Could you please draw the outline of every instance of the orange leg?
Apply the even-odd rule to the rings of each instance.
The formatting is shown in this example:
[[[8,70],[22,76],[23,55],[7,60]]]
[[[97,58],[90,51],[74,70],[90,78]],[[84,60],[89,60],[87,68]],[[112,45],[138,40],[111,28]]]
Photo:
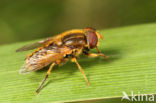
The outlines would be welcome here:
[[[106,60],[110,60],[107,58],[109,57],[104,54],[102,54],[98,48],[97,46],[96,49],[98,53],[99,54],[92,53],[88,53],[87,56],[90,57],[96,57],[101,56],[105,58]]]
[[[97,46],[96,45],[96,49],[98,53],[101,53]]]
[[[50,74],[50,71],[51,73],[53,66],[54,68],[55,63],[52,63],[50,66],[44,79],[37,90],[36,89],[36,94],[38,94],[40,89],[41,89],[46,80]]]
[[[101,53],[97,54],[93,53],[88,53],[87,56],[90,57],[94,57],[92,58],[96,57],[101,56],[105,58],[106,60],[110,60],[107,58],[109,57]]]
[[[84,73],[83,69],[82,68],[77,61],[78,60],[74,57],[73,59],[72,57],[72,62],[75,62],[78,67],[78,68],[82,74],[86,81],[89,87],[90,85],[90,84],[85,74]]]

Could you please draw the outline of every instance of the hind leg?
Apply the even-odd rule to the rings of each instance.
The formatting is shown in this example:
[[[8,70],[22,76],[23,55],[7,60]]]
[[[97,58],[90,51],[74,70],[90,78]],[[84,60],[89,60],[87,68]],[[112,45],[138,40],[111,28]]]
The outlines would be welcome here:
[[[56,63],[52,63],[50,66],[44,79],[37,90],[36,89],[36,94],[38,94],[40,89],[41,89],[43,85],[47,79],[51,72],[55,64]]]

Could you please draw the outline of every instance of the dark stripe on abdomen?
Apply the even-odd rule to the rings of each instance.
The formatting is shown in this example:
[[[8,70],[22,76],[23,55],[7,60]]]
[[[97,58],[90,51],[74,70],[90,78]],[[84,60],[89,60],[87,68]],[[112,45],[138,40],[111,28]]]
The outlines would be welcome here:
[[[69,34],[63,37],[62,40],[63,42],[67,41],[71,39],[77,38],[81,38],[85,39],[85,35],[82,33],[72,33],[74,34]]]

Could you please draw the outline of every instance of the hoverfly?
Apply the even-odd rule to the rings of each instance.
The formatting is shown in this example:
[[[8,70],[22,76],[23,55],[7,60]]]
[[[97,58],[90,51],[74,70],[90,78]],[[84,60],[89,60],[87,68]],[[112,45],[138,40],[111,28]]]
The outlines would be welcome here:
[[[17,52],[19,52],[33,49],[38,47],[39,48],[26,57],[24,65],[22,67],[19,72],[22,74],[25,73],[27,73],[41,69],[46,66],[50,64],[51,64],[47,72],[45,77],[39,87],[36,91],[36,93],[39,93],[39,91],[42,87],[44,83],[50,74],[50,73],[55,65],[58,65],[66,63],[66,62],[72,60],[70,61],[75,62],[78,68],[82,74],[88,85],[89,86],[90,84],[86,76],[85,75],[83,70],[77,61],[77,57],[81,54],[84,53],[86,56],[91,57],[96,57],[101,56],[105,58],[106,59],[108,59],[108,57],[100,52],[99,48],[98,50],[99,39],[103,39],[103,36],[98,33],[95,29],[88,27],[89,28],[81,29],[76,29],[67,31],[60,34],[56,36],[52,37],[46,39],[23,47],[18,49]],[[93,53],[90,53],[89,50],[95,48],[97,48],[96,49],[98,53],[97,54]]]

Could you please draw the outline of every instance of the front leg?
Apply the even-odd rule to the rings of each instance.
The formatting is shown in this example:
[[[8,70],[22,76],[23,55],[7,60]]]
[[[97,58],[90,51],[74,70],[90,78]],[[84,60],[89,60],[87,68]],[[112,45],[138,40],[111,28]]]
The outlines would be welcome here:
[[[108,55],[107,57],[104,53],[103,55],[98,48],[97,46],[96,49],[98,53],[97,54],[95,53],[90,53],[88,48],[86,48],[88,47],[84,48],[83,53],[89,57],[94,57],[92,58],[96,57],[101,56],[105,58],[107,61],[108,59]]]
[[[94,58],[100,56],[104,57],[107,61],[108,60],[108,56],[105,55],[101,53],[95,54],[97,53],[87,53],[86,55],[89,57],[93,57]]]

